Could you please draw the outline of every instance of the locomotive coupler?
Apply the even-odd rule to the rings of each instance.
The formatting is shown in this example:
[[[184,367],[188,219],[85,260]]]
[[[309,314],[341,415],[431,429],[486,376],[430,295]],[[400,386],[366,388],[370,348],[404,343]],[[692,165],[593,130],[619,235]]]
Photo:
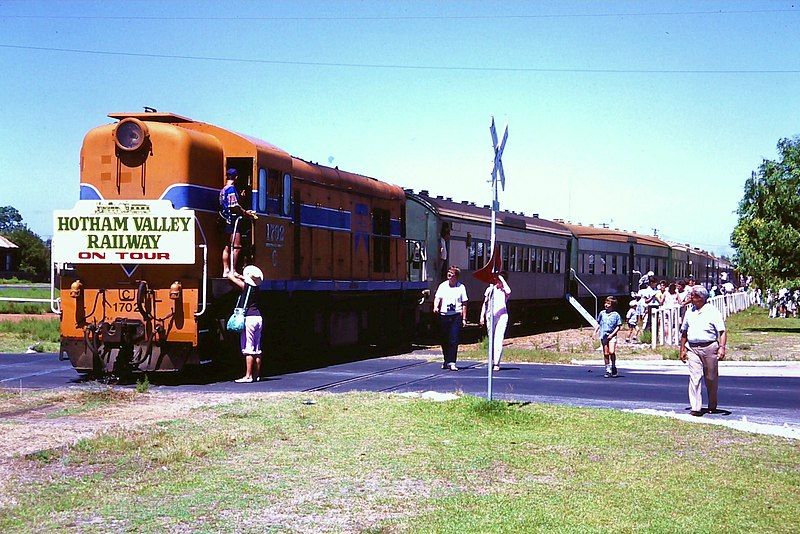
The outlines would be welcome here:
[[[113,370],[113,374],[119,377],[130,375],[134,368],[133,360],[134,356],[134,346],[140,342],[145,338],[145,326],[143,322],[135,319],[117,318],[111,323],[100,323],[100,329],[101,337],[105,348],[117,348],[117,355],[114,361]]]

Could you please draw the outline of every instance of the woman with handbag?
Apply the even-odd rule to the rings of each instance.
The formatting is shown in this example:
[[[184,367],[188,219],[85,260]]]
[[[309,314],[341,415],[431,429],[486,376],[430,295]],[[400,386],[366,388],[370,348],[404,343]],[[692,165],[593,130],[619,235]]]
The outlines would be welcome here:
[[[229,330],[235,330],[234,323],[242,321],[237,316],[244,316],[244,324],[240,336],[240,344],[242,353],[245,358],[246,368],[245,375],[234,382],[241,383],[248,383],[260,380],[261,360],[261,337],[263,321],[259,308],[257,307],[259,290],[259,286],[263,279],[263,273],[259,268],[253,265],[247,265],[241,274],[231,271],[227,277],[234,283],[239,286],[242,291],[235,310],[229,321]]]

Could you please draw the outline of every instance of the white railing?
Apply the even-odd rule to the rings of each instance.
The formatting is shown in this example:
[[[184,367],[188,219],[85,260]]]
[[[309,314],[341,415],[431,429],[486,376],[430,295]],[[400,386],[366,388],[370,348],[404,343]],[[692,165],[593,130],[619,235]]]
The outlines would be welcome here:
[[[681,306],[654,308],[650,310],[651,316],[651,345],[654,349],[659,345],[667,345],[678,346],[680,341]],[[727,319],[730,315],[744,310],[753,305],[755,298],[751,292],[737,292],[731,294],[721,295],[711,298],[706,302],[716,307],[722,315],[723,319]]]

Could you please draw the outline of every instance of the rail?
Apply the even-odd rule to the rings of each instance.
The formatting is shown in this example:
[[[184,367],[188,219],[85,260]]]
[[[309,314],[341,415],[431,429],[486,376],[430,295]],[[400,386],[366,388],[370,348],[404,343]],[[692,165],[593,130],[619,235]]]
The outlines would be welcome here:
[[[594,312],[594,317],[596,318],[598,314],[598,299],[594,292],[592,292],[590,288],[578,277],[576,272],[574,268],[570,268],[570,270],[575,279],[591,294],[594,299],[595,303]]]
[[[655,348],[660,345],[678,346],[680,341],[680,328],[682,320],[681,307],[677,306],[654,308],[650,312],[651,335],[651,347]],[[717,308],[720,312],[724,320],[734,313],[747,309],[755,303],[755,295],[751,292],[738,292],[736,293],[716,296],[708,299],[707,303]]]

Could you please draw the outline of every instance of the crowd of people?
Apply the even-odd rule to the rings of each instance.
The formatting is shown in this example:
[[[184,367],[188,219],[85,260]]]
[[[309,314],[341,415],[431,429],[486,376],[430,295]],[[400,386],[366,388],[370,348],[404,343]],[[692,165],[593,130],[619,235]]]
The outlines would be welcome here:
[[[685,280],[677,280],[673,282],[657,279],[651,270],[639,279],[639,290],[633,293],[625,319],[628,328],[625,343],[638,343],[640,332],[651,331],[650,323],[653,309],[662,308],[680,308],[680,317],[682,321],[687,308],[691,303],[691,289],[698,284],[692,275]],[[736,289],[733,283],[728,280],[723,280],[720,286],[714,285],[707,291],[708,299],[719,295],[735,293]]]
[[[766,305],[769,310],[769,318],[777,318],[798,317],[798,308],[800,308],[800,289],[796,289],[792,290],[788,288],[784,287],[775,292],[770,289],[767,290],[766,299]]]

